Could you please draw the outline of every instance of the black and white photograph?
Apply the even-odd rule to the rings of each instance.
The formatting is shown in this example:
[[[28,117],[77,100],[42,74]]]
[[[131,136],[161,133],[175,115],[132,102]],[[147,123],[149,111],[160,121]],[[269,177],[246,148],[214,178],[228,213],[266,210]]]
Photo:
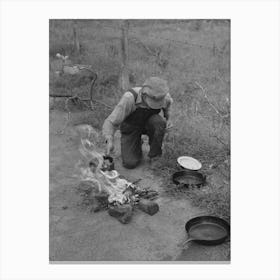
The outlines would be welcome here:
[[[280,144],[280,2],[276,0],[164,0],[70,0],[42,1],[20,0],[0,0],[0,276],[0,280],[111,280],[226,280],[279,280],[280,244]]]
[[[49,19],[49,258],[50,262],[170,262],[230,262],[230,178],[231,86],[230,71],[231,21],[227,19],[135,19],[105,20],[89,19]]]

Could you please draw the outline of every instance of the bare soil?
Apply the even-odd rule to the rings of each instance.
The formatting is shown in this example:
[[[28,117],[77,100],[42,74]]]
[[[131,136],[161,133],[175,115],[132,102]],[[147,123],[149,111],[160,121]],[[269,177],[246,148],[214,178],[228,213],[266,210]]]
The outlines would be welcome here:
[[[121,175],[131,181],[141,180],[138,185],[144,187],[149,187],[160,192],[159,198],[155,201],[159,204],[160,210],[154,216],[150,216],[136,209],[130,224],[124,225],[104,211],[93,213],[80,205],[81,199],[76,192],[76,187],[79,183],[78,173],[75,166],[81,156],[78,149],[80,138],[78,126],[68,126],[63,133],[59,133],[66,121],[68,114],[58,111],[50,111],[50,158],[49,229],[49,258],[51,262],[69,261],[99,261],[103,262],[114,261],[194,261],[229,261],[230,242],[217,246],[209,247],[190,243],[187,249],[182,250],[180,244],[187,238],[184,226],[186,221],[198,215],[206,214],[204,210],[192,206],[190,201],[185,198],[181,199],[161,194],[163,191],[161,178],[154,175],[145,159],[139,167],[133,170],[128,170],[122,167],[120,158],[119,145],[119,138],[117,135],[115,159],[115,167]]]

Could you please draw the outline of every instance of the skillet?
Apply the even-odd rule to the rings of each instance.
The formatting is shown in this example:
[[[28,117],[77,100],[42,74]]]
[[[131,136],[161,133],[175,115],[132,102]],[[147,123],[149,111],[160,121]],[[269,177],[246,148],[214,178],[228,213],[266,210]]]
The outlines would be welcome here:
[[[206,182],[206,176],[199,172],[190,170],[180,170],[182,171],[175,172],[172,177],[173,182],[177,185],[182,185],[186,187],[193,186],[199,186],[197,187],[203,186]]]
[[[188,239],[183,243],[183,247],[188,243],[192,241],[198,244],[205,245],[216,245],[224,243],[228,239],[230,235],[230,226],[228,222],[218,217],[212,216],[198,216],[188,221],[185,225],[185,229],[188,235]]]

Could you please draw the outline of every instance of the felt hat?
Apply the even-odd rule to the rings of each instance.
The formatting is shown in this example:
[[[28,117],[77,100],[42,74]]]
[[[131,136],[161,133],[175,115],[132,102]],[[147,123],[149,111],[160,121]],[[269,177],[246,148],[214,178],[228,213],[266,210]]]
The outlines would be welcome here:
[[[160,78],[156,77],[149,77],[143,84],[142,89],[142,93],[145,93],[146,98],[145,99],[146,102],[150,108],[155,109],[160,109],[164,107],[165,101],[165,97],[166,95],[169,91],[168,85],[166,81]]]

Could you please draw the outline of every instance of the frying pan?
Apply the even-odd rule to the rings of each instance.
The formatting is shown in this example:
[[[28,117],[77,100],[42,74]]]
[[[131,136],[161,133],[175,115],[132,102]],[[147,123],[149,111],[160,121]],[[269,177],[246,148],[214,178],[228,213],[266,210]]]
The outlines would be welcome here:
[[[204,185],[206,181],[206,176],[199,172],[191,170],[183,170],[181,171],[175,172],[172,177],[173,182],[178,185],[183,185],[187,187],[191,185],[194,185],[199,187]]]
[[[186,230],[188,235],[188,238],[182,245],[184,249],[186,244],[192,241],[202,245],[216,245],[221,244],[226,241],[226,240],[230,235],[230,225],[224,220],[220,218],[213,216],[198,216],[188,221],[185,225]]]

